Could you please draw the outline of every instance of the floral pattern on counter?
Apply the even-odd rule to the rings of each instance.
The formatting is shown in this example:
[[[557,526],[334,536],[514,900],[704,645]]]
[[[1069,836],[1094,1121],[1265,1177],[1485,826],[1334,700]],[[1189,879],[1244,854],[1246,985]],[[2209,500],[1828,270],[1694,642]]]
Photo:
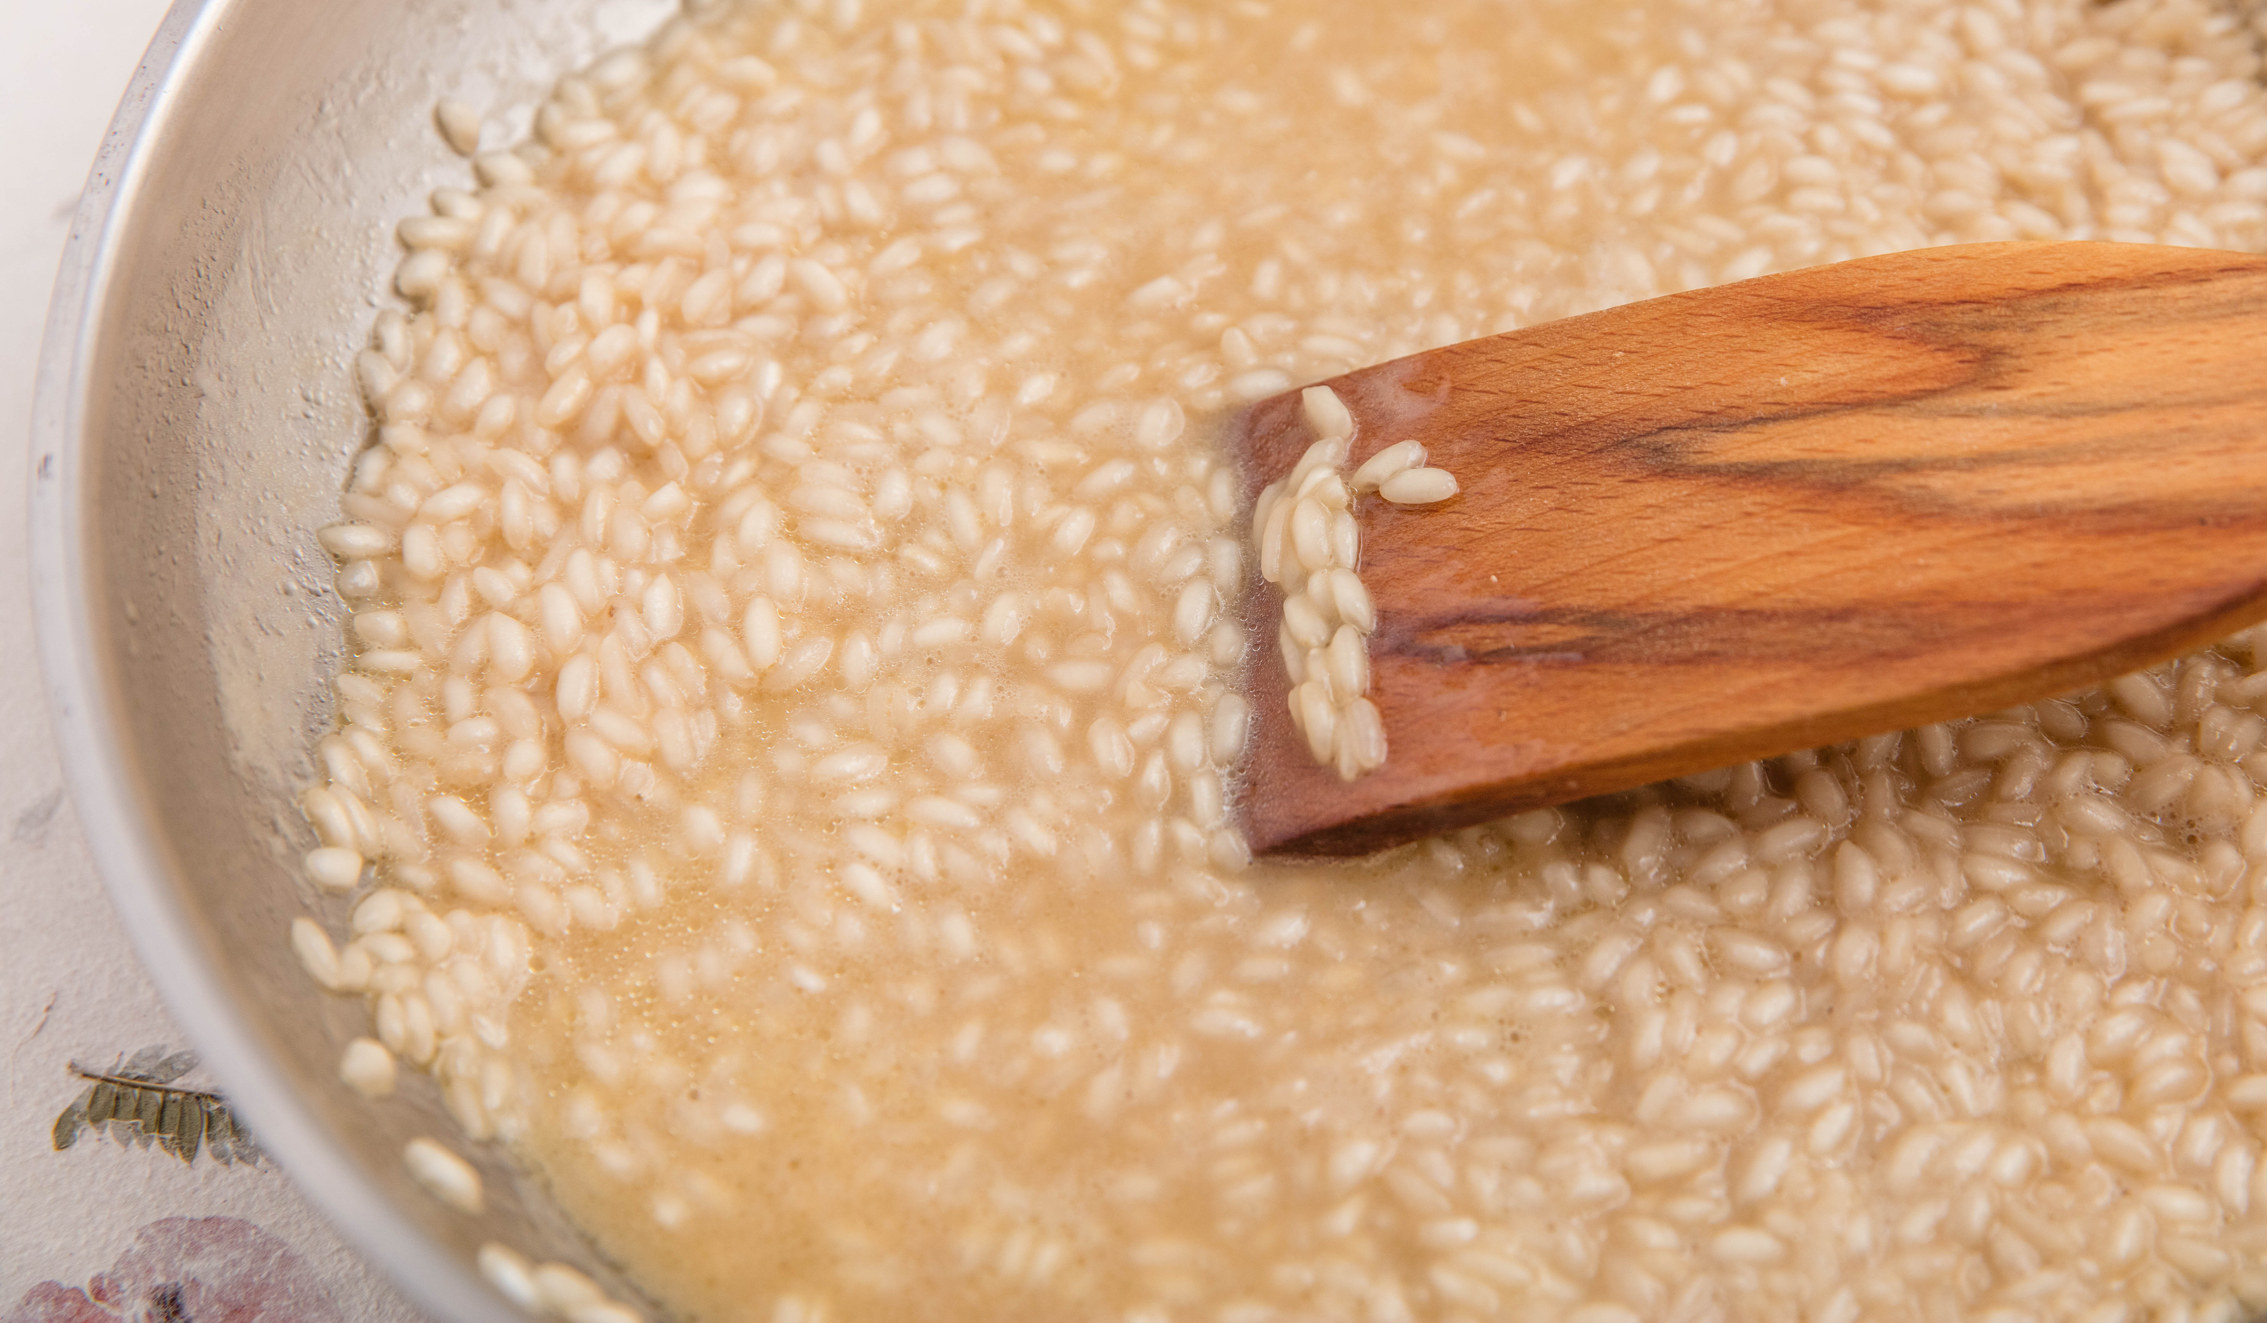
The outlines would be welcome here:
[[[169,1217],[143,1225],[112,1265],[79,1288],[50,1280],[31,1287],[0,1323],[264,1323],[345,1323],[345,1315],[299,1253],[276,1236],[249,1222],[234,1217]]]
[[[73,1147],[86,1129],[108,1134],[114,1143],[148,1148],[153,1144],[192,1166],[202,1151],[223,1165],[257,1164],[264,1155],[224,1098],[215,1092],[184,1087],[177,1082],[197,1066],[194,1052],[170,1053],[163,1044],[148,1047],[104,1069],[91,1069],[73,1062],[72,1074],[88,1084],[52,1125],[52,1145],[57,1152]]]

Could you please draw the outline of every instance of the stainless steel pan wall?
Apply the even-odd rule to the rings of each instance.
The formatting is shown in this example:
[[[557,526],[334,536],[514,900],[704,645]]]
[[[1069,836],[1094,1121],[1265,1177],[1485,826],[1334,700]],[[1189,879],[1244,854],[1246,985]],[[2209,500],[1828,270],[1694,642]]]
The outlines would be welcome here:
[[[468,1268],[483,1241],[590,1265],[578,1239],[537,1190],[485,1156],[490,1213],[476,1220],[448,1212],[409,1183],[399,1153],[413,1135],[456,1133],[425,1076],[413,1076],[399,1099],[373,1108],[336,1081],[337,1052],[364,1025],[358,1004],[318,996],[285,945],[290,919],[311,909],[338,924],[343,906],[312,893],[294,863],[313,841],[295,806],[313,737],[329,722],[328,674],[340,639],[340,609],[314,529],[333,520],[346,470],[369,430],[350,369],[398,255],[391,229],[436,187],[470,177],[431,125],[438,96],[524,109],[491,129],[491,147],[518,134],[529,106],[558,74],[651,29],[672,7],[662,0],[185,0],[168,19],[120,113],[88,189],[51,315],[35,434],[33,536],[43,653],[76,803],[123,918],[186,1029],[275,1153],[348,1234],[438,1315],[471,1321],[512,1316]]]

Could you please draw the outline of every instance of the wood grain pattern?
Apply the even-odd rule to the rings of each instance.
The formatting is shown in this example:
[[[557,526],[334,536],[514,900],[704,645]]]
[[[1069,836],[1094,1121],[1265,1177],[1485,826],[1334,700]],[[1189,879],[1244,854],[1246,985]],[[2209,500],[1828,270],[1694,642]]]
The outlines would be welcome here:
[[[1380,609],[1371,682],[1391,743],[1386,767],[1350,785],[1312,762],[1284,713],[1285,679],[1271,643],[1281,600],[1254,580],[1264,653],[1254,666],[1255,735],[1242,823],[1256,852],[1341,854],[1741,760],[1983,711],[2066,691],[2184,651],[2267,615],[2267,259],[2198,249],[2072,243],[1961,246],[1872,258],[1669,297],[1421,354],[1331,381],[1357,417],[1353,462],[1414,435],[1462,482],[1462,495],[1432,508],[1364,504],[1362,574]],[[1261,403],[1246,417],[1243,452],[1251,492],[1289,469],[1309,441],[1294,394]]]

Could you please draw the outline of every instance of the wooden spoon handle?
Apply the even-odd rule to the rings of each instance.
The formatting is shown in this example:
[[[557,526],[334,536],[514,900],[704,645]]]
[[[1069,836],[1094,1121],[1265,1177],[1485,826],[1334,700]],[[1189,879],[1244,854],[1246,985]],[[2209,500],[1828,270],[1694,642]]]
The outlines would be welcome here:
[[[1665,298],[1417,355],[1331,381],[1358,421],[1352,462],[1414,435],[1462,482],[1463,495],[1435,508],[1365,508],[1362,576],[1378,606],[1371,686],[1391,743],[1385,769],[1349,784],[1312,762],[1285,715],[1283,671],[1268,647],[1255,666],[1256,740],[1242,815],[1257,852],[1354,853],[1515,811],[1837,740],[1965,715],[2069,690],[2188,649],[2267,615],[2267,258],[2170,247],[2076,243],[1960,246],[1871,258]],[[1262,403],[1248,416],[1245,454],[1253,489],[1287,470],[1309,441],[1294,394]]]

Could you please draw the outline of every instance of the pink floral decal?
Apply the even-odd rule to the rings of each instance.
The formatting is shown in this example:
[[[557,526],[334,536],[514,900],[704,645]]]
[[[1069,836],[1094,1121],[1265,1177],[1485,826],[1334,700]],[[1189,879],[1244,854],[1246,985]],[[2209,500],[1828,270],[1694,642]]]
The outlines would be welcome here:
[[[132,1243],[106,1271],[96,1274],[81,1290],[51,1281],[33,1287],[0,1323],[345,1323],[345,1318],[301,1256],[281,1239],[244,1220],[227,1217],[161,1219],[139,1228]]]

